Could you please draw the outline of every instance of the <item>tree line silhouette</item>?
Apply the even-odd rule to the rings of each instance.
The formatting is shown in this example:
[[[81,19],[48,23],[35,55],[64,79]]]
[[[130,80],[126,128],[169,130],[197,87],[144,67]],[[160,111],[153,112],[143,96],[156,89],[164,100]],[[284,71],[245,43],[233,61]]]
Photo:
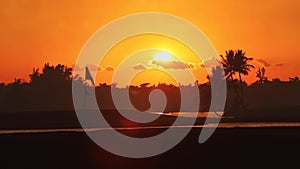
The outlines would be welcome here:
[[[247,76],[254,67],[250,62],[254,59],[246,56],[245,52],[241,50],[228,50],[224,56],[220,55],[221,59],[221,63],[224,69],[226,79],[221,79],[227,81],[227,97],[225,109],[226,112],[239,112],[248,110],[271,109],[290,107],[300,107],[298,99],[300,95],[300,84],[298,76],[292,77],[287,81],[282,81],[278,78],[269,80],[266,75],[266,69],[263,67],[257,69],[256,73],[257,81],[249,85],[243,80],[242,76]],[[46,63],[42,69],[34,69],[29,75],[30,79],[28,83],[19,79],[15,79],[14,82],[6,84],[0,82],[0,112],[21,111],[19,112],[30,111],[48,111],[73,110],[72,95],[72,79],[78,81],[81,85],[86,86],[84,79],[80,78],[76,75],[72,76],[72,68],[59,64],[55,66]],[[179,111],[180,107],[180,94],[179,87],[172,84],[164,84],[152,85],[148,83],[144,83],[138,86],[128,86],[132,103],[136,108],[142,111],[147,110],[150,106],[148,98],[151,91],[155,89],[161,89],[166,95],[167,99],[166,112],[171,111]],[[200,102],[199,111],[208,111],[210,106],[211,94],[210,81],[216,79],[221,78],[223,70],[221,67],[215,67],[212,71],[211,79],[207,82],[202,84],[195,83],[190,85],[180,87],[189,88],[198,87],[201,101]],[[110,85],[103,83],[95,87],[96,96],[100,109],[111,110],[115,109],[111,94],[111,88],[115,88],[121,92],[124,88],[118,88],[114,85]],[[238,78],[235,78],[236,74]]]

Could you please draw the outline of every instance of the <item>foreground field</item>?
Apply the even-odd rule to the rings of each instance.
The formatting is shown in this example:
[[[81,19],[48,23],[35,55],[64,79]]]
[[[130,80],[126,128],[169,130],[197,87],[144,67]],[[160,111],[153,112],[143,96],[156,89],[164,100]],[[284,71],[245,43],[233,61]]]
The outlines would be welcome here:
[[[201,128],[194,128],[184,140],[171,150],[158,156],[141,159],[134,159],[126,158],[114,155],[104,150],[91,141],[85,133],[79,132],[73,132],[22,134],[0,134],[1,158],[1,162],[0,167],[5,169],[14,168],[37,168],[52,169],[56,168],[75,169],[124,168],[122,169],[133,168],[149,169],[164,168],[266,168],[275,167],[290,168],[298,165],[298,155],[300,148],[300,128],[294,127],[285,127],[283,128],[274,127],[270,128],[219,128],[209,140],[202,145],[197,142]],[[150,130],[141,130],[137,132],[133,130],[127,131],[129,135],[146,135],[153,133],[157,133],[159,129],[154,129]],[[97,131],[101,133],[106,131]]]

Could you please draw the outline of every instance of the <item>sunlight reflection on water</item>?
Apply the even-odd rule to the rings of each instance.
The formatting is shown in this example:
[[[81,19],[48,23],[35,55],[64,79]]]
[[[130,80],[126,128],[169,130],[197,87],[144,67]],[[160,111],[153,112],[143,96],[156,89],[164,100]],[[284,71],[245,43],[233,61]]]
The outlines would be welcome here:
[[[170,116],[188,117],[189,117],[206,118],[209,114],[214,116],[211,116],[211,117],[215,116],[216,117],[229,118],[231,117],[222,117],[224,113],[225,112],[168,112],[164,113],[160,112],[150,112],[153,114],[163,115]]]
[[[300,127],[300,122],[235,122],[233,123],[219,123],[217,128],[250,128],[269,127]],[[7,134],[38,133],[48,133],[69,132],[83,132],[85,131],[81,128],[71,128],[67,129],[28,129],[8,130],[0,130],[0,134]],[[99,131],[120,130],[118,131],[125,130],[139,130],[160,129],[166,129],[171,127],[169,126],[147,126],[145,127],[128,127],[108,128],[89,128],[84,130],[87,132]],[[186,127],[192,128],[214,127],[218,124],[209,124],[207,125],[198,125],[190,126],[186,125],[178,126],[170,126],[173,128],[188,128]]]

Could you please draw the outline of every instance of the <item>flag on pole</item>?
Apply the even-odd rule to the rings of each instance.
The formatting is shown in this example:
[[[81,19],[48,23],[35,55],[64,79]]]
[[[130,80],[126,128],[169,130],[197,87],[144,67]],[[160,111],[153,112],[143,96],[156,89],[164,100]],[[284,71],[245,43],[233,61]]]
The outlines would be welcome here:
[[[85,80],[90,80],[93,85],[95,85],[94,82],[94,81],[93,77],[92,77],[90,72],[87,66],[85,68]]]

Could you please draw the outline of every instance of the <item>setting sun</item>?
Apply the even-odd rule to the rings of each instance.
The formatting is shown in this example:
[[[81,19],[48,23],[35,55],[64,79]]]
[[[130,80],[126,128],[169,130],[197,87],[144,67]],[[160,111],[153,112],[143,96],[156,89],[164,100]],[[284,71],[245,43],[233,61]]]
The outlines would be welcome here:
[[[174,60],[173,59],[171,54],[165,51],[163,51],[158,53],[157,53],[154,58],[154,60],[158,61],[162,61],[167,62]]]
[[[75,0],[0,0],[0,52],[0,136],[1,154],[0,169],[36,168],[42,165],[44,169],[63,168],[79,169],[140,168],[146,169],[161,168],[236,168],[290,168],[299,165],[300,131],[300,0],[268,0],[264,1],[216,0],[112,0]]]

